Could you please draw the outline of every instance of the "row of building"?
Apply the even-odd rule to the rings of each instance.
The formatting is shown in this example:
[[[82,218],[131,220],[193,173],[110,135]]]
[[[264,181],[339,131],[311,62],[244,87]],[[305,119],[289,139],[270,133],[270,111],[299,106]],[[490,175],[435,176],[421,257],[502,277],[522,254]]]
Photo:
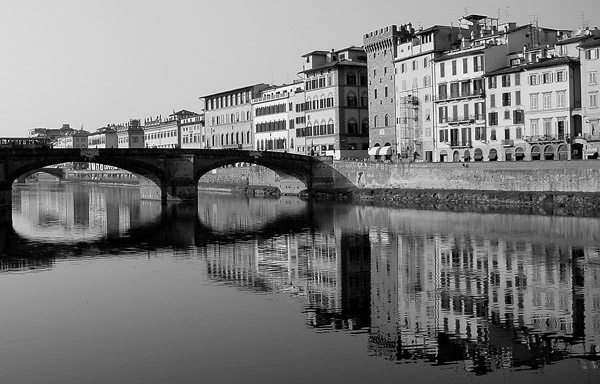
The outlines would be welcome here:
[[[76,130],[69,137],[58,137],[58,147],[77,146],[76,139],[80,135],[80,145],[91,147],[168,147],[220,149],[231,148],[278,151],[343,158],[391,161],[424,161],[428,162],[554,160],[597,158],[600,139],[600,111],[598,103],[598,72],[600,68],[600,32],[597,28],[573,31],[546,28],[533,24],[500,23],[498,19],[473,14],[462,17],[457,25],[439,25],[416,29],[410,25],[390,25],[364,35],[362,48],[353,46],[341,50],[313,51],[302,56],[303,64],[298,73],[298,80],[290,84],[274,85],[259,83],[202,96],[198,113],[184,110],[168,115],[104,127],[91,134]]]

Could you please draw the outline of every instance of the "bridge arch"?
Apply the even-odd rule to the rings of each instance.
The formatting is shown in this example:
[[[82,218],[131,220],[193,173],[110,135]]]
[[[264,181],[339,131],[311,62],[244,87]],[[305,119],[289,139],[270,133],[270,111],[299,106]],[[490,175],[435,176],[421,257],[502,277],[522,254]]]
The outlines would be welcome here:
[[[198,182],[201,176],[217,168],[238,163],[247,163],[259,165],[272,170],[283,179],[294,178],[305,184],[307,190],[326,189],[332,188],[334,181],[334,170],[331,165],[332,159],[280,152],[266,151],[194,149],[137,148],[122,149],[38,149],[0,150],[0,205],[10,205],[12,183],[20,176],[50,165],[69,162],[98,163],[117,167],[143,177],[155,183],[161,189],[161,200],[165,203],[172,197],[186,201],[198,201]]]

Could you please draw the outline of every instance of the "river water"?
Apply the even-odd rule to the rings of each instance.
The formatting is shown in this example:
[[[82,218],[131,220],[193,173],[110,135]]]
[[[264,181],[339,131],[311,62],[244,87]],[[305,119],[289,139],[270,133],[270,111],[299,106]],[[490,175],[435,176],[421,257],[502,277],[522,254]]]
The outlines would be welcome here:
[[[600,383],[598,355],[600,343],[600,218],[405,209],[326,202],[308,202],[292,197],[269,199],[223,194],[202,193],[198,206],[176,204],[161,208],[160,202],[141,200],[137,188],[74,184],[39,183],[14,186],[12,211],[0,230],[0,383],[347,383],[436,382],[527,383]]]

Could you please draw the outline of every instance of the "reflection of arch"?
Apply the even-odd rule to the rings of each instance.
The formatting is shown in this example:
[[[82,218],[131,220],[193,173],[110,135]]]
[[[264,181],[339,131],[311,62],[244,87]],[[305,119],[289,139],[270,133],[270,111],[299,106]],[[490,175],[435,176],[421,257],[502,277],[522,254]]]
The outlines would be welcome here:
[[[554,147],[551,145],[547,145],[544,149],[544,156],[545,160],[554,160],[555,155],[554,151]]]
[[[474,160],[477,161],[483,161],[483,153],[481,149],[482,148],[476,148],[474,151]]]
[[[490,149],[488,157],[489,161],[496,161],[497,159],[497,150],[493,148],[491,149]]]
[[[531,159],[535,161],[541,159],[541,151],[539,146],[533,146],[531,149]]]

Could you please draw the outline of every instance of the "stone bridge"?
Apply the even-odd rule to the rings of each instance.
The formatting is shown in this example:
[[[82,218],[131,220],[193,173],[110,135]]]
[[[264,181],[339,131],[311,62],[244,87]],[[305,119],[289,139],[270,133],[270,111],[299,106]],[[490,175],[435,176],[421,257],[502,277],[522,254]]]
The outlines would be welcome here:
[[[263,166],[272,170],[283,179],[293,178],[303,182],[307,190],[314,191],[330,189],[334,183],[334,171],[331,159],[278,152],[237,150],[183,149],[111,149],[0,149],[0,206],[10,206],[12,183],[21,176],[48,166],[68,162],[86,162],[103,164],[118,167],[154,182],[161,189],[161,201],[165,203],[171,198],[197,203],[198,193],[197,183],[201,176],[217,168],[238,163],[249,163]]]

